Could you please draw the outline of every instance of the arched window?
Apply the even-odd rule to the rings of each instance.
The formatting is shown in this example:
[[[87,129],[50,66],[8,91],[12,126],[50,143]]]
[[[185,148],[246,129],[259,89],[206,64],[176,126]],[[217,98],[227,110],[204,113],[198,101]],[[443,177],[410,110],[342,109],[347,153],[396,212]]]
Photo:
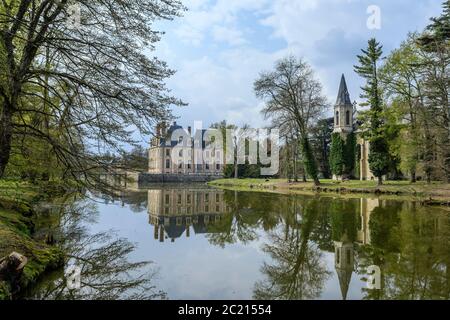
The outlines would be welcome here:
[[[339,126],[339,111],[336,111],[336,117],[335,122],[336,126]]]
[[[350,111],[346,111],[346,126],[350,126]]]

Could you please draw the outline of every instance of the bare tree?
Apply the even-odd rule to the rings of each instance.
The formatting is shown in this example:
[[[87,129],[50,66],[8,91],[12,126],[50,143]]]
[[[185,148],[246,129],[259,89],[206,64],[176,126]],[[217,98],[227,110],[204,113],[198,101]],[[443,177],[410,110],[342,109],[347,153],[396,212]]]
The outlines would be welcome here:
[[[262,111],[266,118],[276,119],[279,118],[294,122],[298,130],[305,169],[316,185],[320,184],[318,177],[318,171],[316,162],[309,139],[310,129],[314,121],[318,119],[327,104],[326,99],[322,92],[322,87],[319,81],[315,79],[313,71],[309,65],[301,59],[292,56],[278,61],[274,71],[266,72],[262,73],[254,85],[254,89],[258,98],[266,100],[266,106]]]

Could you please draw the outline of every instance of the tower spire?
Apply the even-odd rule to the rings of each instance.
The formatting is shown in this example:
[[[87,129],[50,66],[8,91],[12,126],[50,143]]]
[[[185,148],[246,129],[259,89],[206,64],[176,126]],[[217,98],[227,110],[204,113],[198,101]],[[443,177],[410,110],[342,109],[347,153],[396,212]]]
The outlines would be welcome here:
[[[337,105],[352,105],[352,104],[347,86],[344,74],[342,74],[339,90],[337,99],[336,104]]]

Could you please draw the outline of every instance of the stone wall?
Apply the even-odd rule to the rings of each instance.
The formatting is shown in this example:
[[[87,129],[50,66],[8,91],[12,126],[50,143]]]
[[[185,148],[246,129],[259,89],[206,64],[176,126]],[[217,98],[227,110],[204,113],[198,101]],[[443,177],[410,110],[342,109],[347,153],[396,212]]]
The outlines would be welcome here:
[[[214,180],[223,178],[223,176],[215,175],[195,175],[173,174],[159,174],[139,173],[138,182],[139,186],[143,186],[156,183],[181,183],[202,182],[206,182]]]

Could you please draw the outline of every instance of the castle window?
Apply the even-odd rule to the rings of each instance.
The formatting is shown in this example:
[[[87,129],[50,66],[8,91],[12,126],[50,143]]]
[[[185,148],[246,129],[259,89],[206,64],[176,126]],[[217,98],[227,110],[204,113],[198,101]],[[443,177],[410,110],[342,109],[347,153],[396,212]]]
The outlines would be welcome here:
[[[346,111],[346,126],[349,126],[350,124],[350,111]]]
[[[165,203],[168,204],[170,203],[170,196],[171,195],[167,194],[165,196]]]
[[[208,170],[209,170],[209,164],[205,164],[205,169]]]
[[[180,150],[179,153],[179,157],[183,157],[183,150]]]
[[[187,165],[187,167],[190,171],[191,167],[191,161],[189,161]]]
[[[220,170],[220,164],[216,164],[216,170]]]
[[[180,136],[178,142],[181,143],[183,142],[183,136]]]
[[[183,168],[183,165],[181,161],[179,161],[178,168],[181,169]]]
[[[336,115],[335,122],[336,126],[339,126],[339,111],[336,111]]]
[[[170,156],[171,154],[170,153],[170,149],[166,149],[166,156]]]
[[[170,169],[170,159],[166,159],[166,169]]]

